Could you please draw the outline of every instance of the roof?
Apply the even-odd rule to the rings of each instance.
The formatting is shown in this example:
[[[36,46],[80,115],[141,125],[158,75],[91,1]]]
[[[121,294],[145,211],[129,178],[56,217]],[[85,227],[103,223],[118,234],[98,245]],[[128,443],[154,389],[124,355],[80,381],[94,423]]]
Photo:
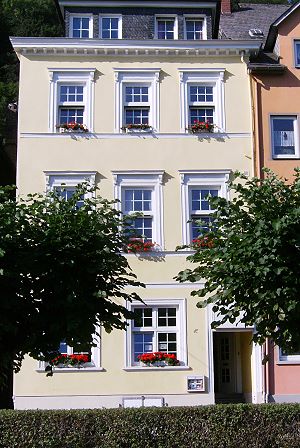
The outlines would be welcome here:
[[[220,31],[222,38],[229,39],[250,39],[249,30],[252,29],[259,29],[264,33],[263,40],[266,41],[270,26],[277,18],[286,13],[290,5],[276,4],[243,3],[241,2],[239,10],[227,15],[223,14],[220,18]]]
[[[269,32],[266,40],[265,49],[269,50],[269,51],[273,49],[275,44],[276,39],[278,34],[278,26],[284,21],[295,11],[299,8],[300,8],[300,0],[297,1],[297,2],[292,5],[282,14],[271,24]]]

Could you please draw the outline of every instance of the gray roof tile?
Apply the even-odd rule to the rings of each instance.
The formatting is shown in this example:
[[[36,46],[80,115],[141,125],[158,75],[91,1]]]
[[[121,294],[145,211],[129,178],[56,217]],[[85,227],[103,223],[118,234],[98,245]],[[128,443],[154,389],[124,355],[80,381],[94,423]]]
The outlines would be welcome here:
[[[264,33],[263,41],[267,37],[270,26],[273,22],[289,8],[289,5],[277,4],[272,4],[240,3],[240,10],[227,15],[221,15],[220,22],[220,33],[222,38],[229,39],[250,39],[249,30],[254,28],[259,29]]]

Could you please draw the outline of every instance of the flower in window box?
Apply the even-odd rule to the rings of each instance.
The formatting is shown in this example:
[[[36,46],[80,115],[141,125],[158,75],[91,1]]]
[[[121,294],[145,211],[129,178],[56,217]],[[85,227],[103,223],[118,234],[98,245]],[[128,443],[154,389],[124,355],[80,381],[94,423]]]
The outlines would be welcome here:
[[[88,132],[88,129],[86,125],[75,122],[71,122],[69,123],[65,123],[57,125],[56,128],[58,128],[61,133],[70,132],[80,132],[78,133]]]
[[[195,120],[187,129],[188,131],[194,134],[198,133],[209,132],[213,132],[214,127],[215,125],[214,124],[207,121],[199,121]]]
[[[126,132],[139,131],[149,132],[153,129],[152,128],[149,124],[145,123],[138,123],[140,124],[130,123],[132,124],[127,124],[121,127],[122,130]]]
[[[141,238],[132,238],[128,244],[127,247],[127,252],[130,253],[139,253],[148,252],[152,251],[156,245],[157,244],[150,241],[145,241]]]
[[[212,248],[214,245],[213,241],[210,237],[206,236],[204,237],[199,237],[195,239],[192,240],[192,246],[194,249],[205,248]]]
[[[175,354],[170,354],[162,352],[156,352],[152,353],[145,353],[141,355],[138,355],[138,359],[142,364],[142,365],[150,367],[151,366],[159,367],[163,367],[167,365],[172,366],[176,366],[180,364],[180,362],[177,358]]]
[[[90,358],[89,355],[85,354],[74,354],[70,355],[66,354],[61,354],[56,357],[50,361],[51,366],[61,367],[59,368],[66,367],[79,367],[86,363],[90,362]]]

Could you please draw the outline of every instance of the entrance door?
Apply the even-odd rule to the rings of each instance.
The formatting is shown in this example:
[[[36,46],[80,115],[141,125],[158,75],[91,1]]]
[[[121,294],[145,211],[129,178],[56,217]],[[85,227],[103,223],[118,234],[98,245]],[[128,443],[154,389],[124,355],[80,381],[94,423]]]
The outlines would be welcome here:
[[[235,393],[237,392],[236,379],[236,368],[235,345],[235,335],[232,333],[219,333],[215,332],[214,335],[214,360],[215,382],[215,393],[228,394]]]

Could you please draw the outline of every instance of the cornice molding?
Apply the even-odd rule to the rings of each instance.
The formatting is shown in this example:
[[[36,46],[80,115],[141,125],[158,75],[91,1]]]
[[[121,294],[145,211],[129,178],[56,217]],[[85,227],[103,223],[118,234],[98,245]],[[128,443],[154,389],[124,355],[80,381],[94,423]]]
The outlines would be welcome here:
[[[206,56],[210,57],[221,56],[225,57],[240,56],[243,52],[246,56],[258,53],[262,43],[261,41],[237,40],[206,40],[194,42],[182,40],[166,41],[152,39],[143,41],[139,40],[111,40],[91,39],[49,38],[11,37],[10,39],[15,51],[20,54],[40,57],[45,56],[53,55],[65,57],[72,56],[84,57],[99,56],[136,56],[151,57],[161,55],[173,57],[176,56]]]

